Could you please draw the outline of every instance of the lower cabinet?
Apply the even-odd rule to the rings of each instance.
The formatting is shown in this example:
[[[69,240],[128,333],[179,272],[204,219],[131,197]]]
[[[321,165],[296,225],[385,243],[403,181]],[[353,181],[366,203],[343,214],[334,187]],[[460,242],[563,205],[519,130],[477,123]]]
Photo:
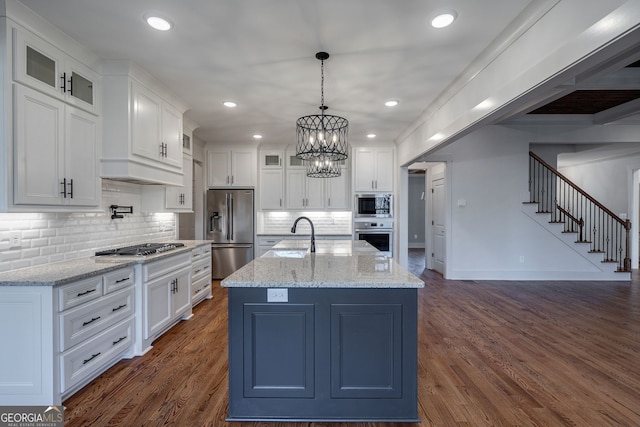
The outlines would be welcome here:
[[[60,405],[62,401],[123,358],[131,357],[134,342],[135,278],[135,267],[131,266],[58,286],[0,286],[0,322],[11,327],[0,328],[0,341],[6,344],[11,351],[0,351],[0,402],[4,405],[20,406],[43,405]]]
[[[211,245],[205,245],[193,249],[192,254],[192,275],[191,298],[192,305],[194,306],[206,298],[211,298]]]
[[[415,289],[381,289],[287,288],[288,302],[267,302],[267,288],[229,288],[229,420],[251,420],[386,421],[419,422],[417,415],[417,294]]]
[[[142,355],[151,349],[151,343],[181,319],[187,319],[192,316],[191,289],[191,265],[192,253],[188,252],[136,266],[141,269],[140,303],[139,315],[136,319],[136,328],[138,332],[135,347],[135,355]]]

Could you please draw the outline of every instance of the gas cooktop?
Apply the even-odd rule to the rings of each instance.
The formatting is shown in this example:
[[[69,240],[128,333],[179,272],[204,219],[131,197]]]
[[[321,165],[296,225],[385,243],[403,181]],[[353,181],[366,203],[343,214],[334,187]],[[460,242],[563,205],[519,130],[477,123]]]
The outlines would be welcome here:
[[[183,243],[144,243],[142,244],[112,249],[95,252],[95,256],[143,256],[157,254],[185,246]]]

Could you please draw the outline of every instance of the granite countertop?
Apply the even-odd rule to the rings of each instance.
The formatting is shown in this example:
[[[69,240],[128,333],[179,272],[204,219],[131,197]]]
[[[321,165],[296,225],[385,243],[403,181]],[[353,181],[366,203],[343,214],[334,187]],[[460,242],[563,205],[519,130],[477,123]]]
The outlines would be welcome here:
[[[316,253],[309,253],[310,241],[306,240],[285,240],[276,245],[261,257],[254,260],[229,276],[220,283],[225,287],[336,288],[419,288],[424,287],[424,282],[391,259],[380,254],[374,247],[363,241],[343,240],[316,240]]]
[[[141,257],[127,256],[106,256],[98,257],[94,256],[36,266],[0,273],[0,286],[56,286],[91,277],[129,266],[153,261],[187,252],[197,247],[210,244],[209,240],[174,240],[170,242],[180,242],[186,246],[158,254]]]

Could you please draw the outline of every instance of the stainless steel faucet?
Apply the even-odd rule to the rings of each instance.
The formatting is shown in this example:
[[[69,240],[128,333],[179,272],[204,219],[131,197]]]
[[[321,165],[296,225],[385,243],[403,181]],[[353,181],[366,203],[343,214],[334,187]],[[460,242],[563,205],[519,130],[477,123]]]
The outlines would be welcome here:
[[[305,216],[301,216],[296,219],[291,229],[291,233],[296,233],[296,227],[298,222],[302,219],[307,220],[309,223],[311,227],[311,242],[310,251],[311,253],[315,253],[315,237],[314,226],[312,222],[309,218]]]

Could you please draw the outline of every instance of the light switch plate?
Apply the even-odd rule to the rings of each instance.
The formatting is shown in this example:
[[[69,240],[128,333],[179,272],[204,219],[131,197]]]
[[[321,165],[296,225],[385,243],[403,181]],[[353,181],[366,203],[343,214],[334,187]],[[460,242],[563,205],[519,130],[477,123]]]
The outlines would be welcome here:
[[[284,288],[267,288],[267,302],[288,302],[288,289]]]

